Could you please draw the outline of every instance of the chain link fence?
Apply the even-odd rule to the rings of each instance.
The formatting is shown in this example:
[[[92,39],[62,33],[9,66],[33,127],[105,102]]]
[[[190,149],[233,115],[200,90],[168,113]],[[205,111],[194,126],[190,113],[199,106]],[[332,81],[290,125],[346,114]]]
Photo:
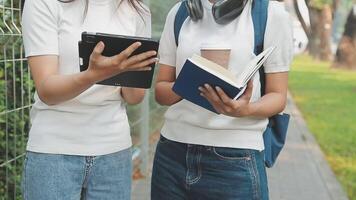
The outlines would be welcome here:
[[[0,0],[0,200],[10,200],[21,199],[20,183],[27,139],[27,135],[30,128],[29,115],[33,99],[34,89],[34,85],[31,79],[30,72],[24,55],[24,51],[21,34],[21,9],[23,6],[23,0]],[[156,104],[151,90],[142,104],[128,107],[132,135],[134,143],[134,150],[133,159],[138,163],[135,167],[139,169],[142,174],[146,174],[148,167],[148,154],[150,143],[150,135],[158,132],[161,125],[165,108]],[[154,37],[158,38],[163,27],[165,17],[169,9],[176,1],[174,0],[156,0],[149,2],[153,15],[153,27]]]

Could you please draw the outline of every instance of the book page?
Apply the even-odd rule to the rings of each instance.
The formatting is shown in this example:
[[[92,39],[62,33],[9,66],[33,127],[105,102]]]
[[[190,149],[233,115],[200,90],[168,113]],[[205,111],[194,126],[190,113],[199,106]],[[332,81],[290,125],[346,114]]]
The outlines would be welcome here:
[[[269,48],[265,50],[260,54],[250,61],[242,72],[241,74],[235,75],[230,71],[219,65],[209,60],[198,55],[194,54],[192,58],[188,59],[197,66],[206,71],[216,76],[230,84],[238,88],[241,88],[248,84],[247,83],[263,64],[272,52],[273,51],[275,47],[269,47]]]
[[[247,83],[259,69],[270,55],[273,51],[275,49],[274,45],[273,47],[269,47],[269,48],[265,50],[248,63],[244,70],[239,74],[237,76],[237,81],[236,79],[237,84],[241,87],[247,84]]]
[[[236,87],[237,87],[236,78],[230,71],[219,65],[213,62],[198,55],[194,54],[192,58],[188,59],[192,62],[199,67],[208,72],[216,76],[230,84]]]

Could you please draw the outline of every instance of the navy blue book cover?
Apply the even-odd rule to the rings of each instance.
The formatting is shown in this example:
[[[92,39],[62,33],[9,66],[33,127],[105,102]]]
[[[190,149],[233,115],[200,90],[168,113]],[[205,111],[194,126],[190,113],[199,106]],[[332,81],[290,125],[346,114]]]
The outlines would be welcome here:
[[[201,93],[198,88],[206,83],[214,87],[218,86],[223,89],[228,96],[232,98],[236,97],[240,93],[241,89],[234,86],[214,75],[204,70],[197,66],[188,59],[184,65],[176,80],[172,90],[183,98],[193,103],[211,111],[217,113],[211,104],[203,97],[199,94]]]

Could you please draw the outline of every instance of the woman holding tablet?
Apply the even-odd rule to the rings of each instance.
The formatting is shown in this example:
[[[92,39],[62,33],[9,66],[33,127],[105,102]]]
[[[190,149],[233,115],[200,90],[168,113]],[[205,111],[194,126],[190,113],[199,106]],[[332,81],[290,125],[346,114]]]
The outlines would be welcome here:
[[[145,90],[134,88],[126,88],[98,85],[94,84],[115,75],[128,71],[150,70],[149,65],[155,62],[156,52],[147,52],[130,57],[133,52],[140,47],[140,43],[135,43],[118,55],[111,57],[101,56],[106,44],[99,42],[92,53],[88,70],[79,73],[78,42],[83,31],[146,37],[151,37],[150,12],[137,0],[26,0],[23,15],[23,36],[26,54],[36,88],[35,102],[31,111],[31,119],[32,125],[29,135],[23,175],[23,196],[25,200],[61,200],[98,199],[103,200],[124,199],[130,199],[131,177],[131,142],[130,131],[124,103],[137,104],[144,98]]]
[[[151,194],[152,200],[159,200],[167,198],[171,200],[195,199],[214,200],[218,199],[227,200],[268,200],[268,190],[266,173],[264,163],[264,147],[263,134],[268,122],[268,118],[284,110],[286,104],[288,72],[293,53],[293,45],[291,25],[289,15],[284,9],[283,3],[275,1],[269,2],[267,23],[264,44],[265,49],[275,45],[275,51],[269,56],[264,65],[266,76],[266,94],[261,97],[259,75],[257,74],[250,82],[243,96],[239,100],[234,100],[226,96],[223,90],[209,85],[203,85],[199,88],[201,95],[209,101],[220,115],[209,111],[185,100],[172,91],[172,87],[185,61],[194,54],[205,56],[228,68],[233,74],[238,74],[254,56],[254,27],[251,15],[252,3],[259,0],[240,1],[236,0],[188,0],[187,8],[191,9],[181,28],[177,44],[175,38],[176,30],[175,21],[177,13],[182,8],[180,3],[173,7],[168,15],[160,44],[160,68],[156,85],[156,99],[161,104],[170,106],[165,115],[166,120],[161,131],[161,137],[158,143],[155,156],[153,169]],[[233,18],[223,10],[217,10],[217,2],[244,2],[232,11],[241,11]],[[229,17],[228,22],[220,23],[214,14],[218,13]]]

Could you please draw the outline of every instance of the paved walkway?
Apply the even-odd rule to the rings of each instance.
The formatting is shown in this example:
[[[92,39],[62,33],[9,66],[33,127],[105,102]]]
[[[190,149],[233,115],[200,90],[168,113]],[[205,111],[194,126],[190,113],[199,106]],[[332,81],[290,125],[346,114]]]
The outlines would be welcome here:
[[[292,99],[289,96],[288,101],[287,112],[292,114],[286,146],[279,158],[278,162],[273,168],[268,170],[270,197],[271,200],[348,200],[345,194],[326,161],[323,154],[320,149],[311,133],[309,132],[303,119],[300,113],[296,107]],[[148,179],[133,182],[133,191],[132,200],[149,200],[150,183]],[[163,200],[170,200],[168,198]]]
[[[288,100],[287,112],[292,116],[289,128],[287,143],[279,158],[278,163],[272,168],[268,170],[270,195],[270,200],[347,200],[346,196],[335,176],[331,170],[324,157],[324,156],[314,138],[307,128],[305,123],[299,111],[296,107],[290,96]]]

